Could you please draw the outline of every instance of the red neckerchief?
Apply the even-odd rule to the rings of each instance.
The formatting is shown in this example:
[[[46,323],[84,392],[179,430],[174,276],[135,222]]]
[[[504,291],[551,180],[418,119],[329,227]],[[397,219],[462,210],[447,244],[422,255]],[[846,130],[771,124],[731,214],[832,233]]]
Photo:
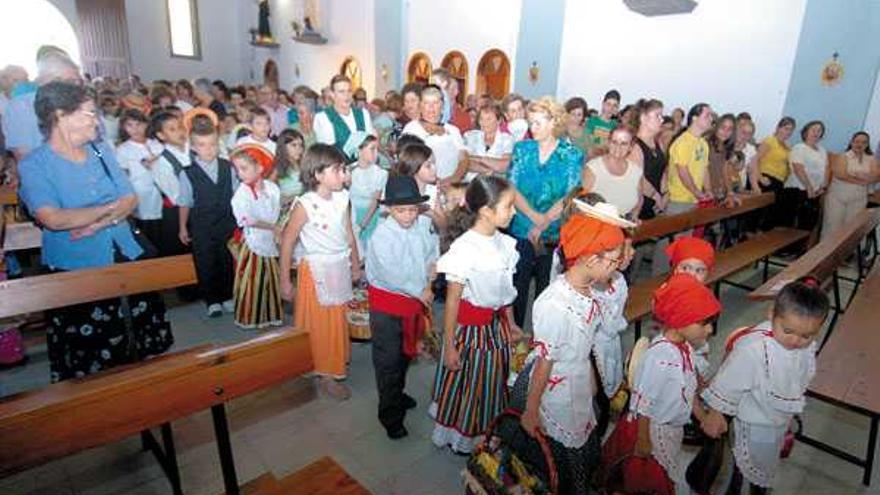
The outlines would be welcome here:
[[[258,179],[256,182],[252,183],[245,183],[246,186],[250,189],[253,194],[255,200],[259,199],[258,190],[259,190],[261,185],[261,181]]]
[[[674,342],[668,339],[666,339],[669,343],[675,346],[679,351],[681,355],[683,362],[683,369],[686,371],[692,372],[694,369],[693,363],[691,355],[691,351],[686,341],[680,342]]]

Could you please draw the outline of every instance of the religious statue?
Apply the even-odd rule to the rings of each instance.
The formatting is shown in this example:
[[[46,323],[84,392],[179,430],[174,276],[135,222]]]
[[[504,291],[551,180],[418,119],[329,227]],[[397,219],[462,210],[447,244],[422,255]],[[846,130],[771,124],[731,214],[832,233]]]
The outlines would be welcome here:
[[[257,41],[263,43],[270,43],[275,41],[271,33],[270,22],[269,24],[270,11],[269,0],[259,0],[258,32]]]

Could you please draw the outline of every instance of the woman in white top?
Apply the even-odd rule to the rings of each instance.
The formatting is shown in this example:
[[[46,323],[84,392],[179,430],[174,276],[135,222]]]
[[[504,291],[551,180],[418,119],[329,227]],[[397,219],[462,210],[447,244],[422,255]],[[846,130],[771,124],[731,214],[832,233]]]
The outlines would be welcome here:
[[[834,156],[830,161],[831,167],[831,179],[826,196],[822,232],[822,238],[826,238],[837,230],[843,227],[867,207],[868,186],[880,180],[880,171],[876,160],[870,148],[869,142],[870,138],[866,132],[861,131],[854,134],[844,154]]]
[[[478,114],[478,128],[464,133],[464,139],[469,155],[469,172],[466,179],[470,180],[478,174],[505,174],[510,162],[514,143],[513,135],[499,129],[503,114],[499,105],[493,102],[481,107]]]
[[[744,156],[744,166],[741,172],[741,184],[750,184],[750,190],[754,192],[760,192],[760,186],[758,182],[759,174],[754,173],[757,168],[757,149],[753,143],[755,131],[755,124],[750,120],[741,120],[737,122],[736,135],[734,145],[734,150],[742,152]]]
[[[643,192],[648,195],[653,188],[644,180],[643,169],[633,161],[627,159],[632,147],[634,137],[631,130],[627,127],[620,126],[613,131],[609,138],[609,153],[590,160],[584,167],[582,173],[582,188],[587,192],[593,192],[602,196],[606,202],[613,204],[623,214],[632,219],[637,219],[640,212]]]
[[[438,186],[442,186],[463,180],[468,169],[466,148],[460,132],[454,125],[440,123],[442,114],[443,96],[440,90],[435,86],[428,86],[422,89],[420,107],[421,111],[421,120],[410,121],[403,129],[402,133],[416,136],[422,139],[431,149],[434,155],[439,182]]]
[[[789,156],[789,161],[791,172],[786,182],[784,193],[786,197],[784,204],[792,210],[787,217],[793,220],[795,228],[811,231],[818,225],[820,212],[820,201],[826,190],[828,177],[828,152],[819,144],[825,133],[825,125],[820,121],[816,120],[808,123],[802,128],[801,133],[802,142],[793,146]]]

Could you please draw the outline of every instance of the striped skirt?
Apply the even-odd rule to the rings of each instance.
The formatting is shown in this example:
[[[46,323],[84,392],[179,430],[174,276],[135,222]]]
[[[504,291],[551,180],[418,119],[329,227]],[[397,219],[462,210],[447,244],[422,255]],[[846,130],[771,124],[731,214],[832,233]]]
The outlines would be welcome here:
[[[492,325],[478,326],[459,326],[456,331],[455,344],[460,351],[461,370],[451,371],[444,366],[442,356],[438,363],[432,398],[433,402],[431,411],[436,424],[431,438],[438,447],[451,446],[455,451],[465,453],[471,452],[488,425],[508,404],[508,394],[506,383],[509,372],[510,353],[509,338],[505,329],[496,319]]]
[[[236,325],[242,328],[250,329],[281,325],[283,321],[283,309],[281,296],[278,259],[274,257],[265,257],[257,255],[250,250],[246,243],[241,243],[237,251],[234,291],[235,309],[234,318]]]

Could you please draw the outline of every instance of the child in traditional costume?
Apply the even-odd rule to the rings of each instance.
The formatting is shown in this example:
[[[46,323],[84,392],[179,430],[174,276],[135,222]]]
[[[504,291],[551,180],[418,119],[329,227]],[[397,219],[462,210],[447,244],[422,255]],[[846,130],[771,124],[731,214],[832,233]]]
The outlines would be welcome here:
[[[673,274],[654,294],[654,317],[662,326],[662,332],[654,338],[636,367],[629,414],[620,420],[604,448],[603,459],[605,466],[614,466],[622,456],[634,454],[639,457],[652,457],[662,466],[666,480],[685,488],[684,467],[681,456],[683,428],[693,413],[701,422],[705,412],[697,399],[697,375],[694,365],[694,347],[702,344],[711,332],[710,321],[720,313],[721,306],[710,290],[688,274]]]
[[[585,206],[590,215],[574,214],[560,228],[560,245],[564,272],[556,277],[535,301],[532,311],[534,340],[525,370],[519,376],[513,390],[514,407],[523,407],[519,402],[525,402],[522,425],[533,437],[539,429],[547,435],[559,478],[559,493],[589,493],[592,472],[598,467],[601,436],[598,430],[593,406],[594,372],[590,359],[602,321],[602,310],[595,296],[595,285],[609,279],[622,262],[625,237],[620,227],[629,224],[614,212],[608,212],[604,202],[593,207]]]
[[[297,198],[282,236],[280,260],[282,296],[290,301],[293,297],[291,269],[294,246],[299,242],[295,326],[308,331],[315,373],[319,378],[322,389],[332,397],[342,400],[349,398],[351,393],[343,381],[347,375],[347,366],[350,356],[349,330],[346,318],[347,304],[353,297],[352,282],[361,279],[360,261],[352,227],[348,192],[344,190],[345,170],[345,157],[336,147],[315,143],[304,155],[302,167],[302,179],[308,192]]]
[[[352,206],[354,228],[358,238],[360,252],[364,255],[368,248],[368,242],[379,221],[379,203],[388,178],[388,172],[380,167],[376,162],[378,141],[376,137],[361,131],[356,131],[351,133],[345,145],[344,152],[350,160],[354,159],[354,165],[351,169],[351,183],[349,190]]]
[[[371,241],[373,247],[366,254],[366,276],[369,283],[370,325],[372,336],[372,357],[379,399],[378,416],[389,437],[393,439],[402,438],[408,434],[403,422],[406,410],[416,406],[415,400],[404,392],[406,374],[410,361],[419,354],[419,341],[426,330],[427,314],[434,298],[431,288],[435,264],[439,255],[439,241],[432,231],[430,219],[420,214],[419,206],[427,200],[427,196],[421,195],[414,178],[403,176],[390,177],[385,190],[384,205],[388,208],[389,216],[379,222]]]
[[[263,178],[263,170],[275,160],[269,151],[257,145],[244,145],[232,151],[230,157],[241,183],[231,199],[232,211],[241,233],[242,241],[237,249],[235,270],[234,295],[235,304],[234,321],[241,328],[250,329],[283,324],[282,305],[276,239],[281,233],[277,223],[280,212],[280,190],[276,184]]]
[[[701,396],[710,409],[702,426],[708,436],[717,437],[727,429],[727,419],[723,416],[733,416],[733,451],[736,467],[726,494],[739,494],[743,484],[743,478],[751,484],[751,493],[765,493],[773,484],[778,467],[783,440],[793,416],[802,412],[805,404],[805,392],[816,371],[815,357],[817,345],[814,340],[821,329],[829,309],[828,298],[813,278],[787,284],[779,293],[770,312],[770,319],[751,328],[733,334],[728,343],[727,354],[718,372]]]
[[[509,372],[510,346],[523,335],[513,320],[510,305],[517,295],[512,278],[519,257],[515,247],[516,241],[498,230],[508,226],[514,214],[515,189],[505,179],[483,176],[471,182],[466,194],[466,209],[458,222],[448,227],[463,232],[437,262],[437,272],[446,274],[447,284],[442,359],[437,366],[431,411],[436,423],[431,439],[439,447],[450,446],[454,452],[465,454],[471,452],[488,425],[508,404],[508,392],[505,383]]]

